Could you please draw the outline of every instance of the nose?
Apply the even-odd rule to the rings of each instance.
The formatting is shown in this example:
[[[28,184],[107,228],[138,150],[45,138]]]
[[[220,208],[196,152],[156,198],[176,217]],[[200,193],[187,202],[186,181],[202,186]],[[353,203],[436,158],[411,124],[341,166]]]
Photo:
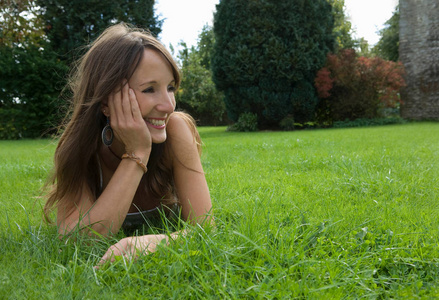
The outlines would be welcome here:
[[[168,113],[172,113],[174,111],[175,107],[175,100],[174,93],[170,92],[166,90],[166,91],[163,92],[160,100],[158,106],[157,104],[157,109],[164,112]]]

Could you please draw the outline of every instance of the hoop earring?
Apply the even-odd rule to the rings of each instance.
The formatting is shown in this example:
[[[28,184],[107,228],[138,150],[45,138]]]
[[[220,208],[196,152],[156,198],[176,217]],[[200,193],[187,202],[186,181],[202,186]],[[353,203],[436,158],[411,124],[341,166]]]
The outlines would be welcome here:
[[[103,144],[107,146],[111,146],[112,142],[113,142],[114,134],[112,129],[110,125],[110,121],[108,116],[107,119],[107,123],[105,127],[103,128],[101,136]]]

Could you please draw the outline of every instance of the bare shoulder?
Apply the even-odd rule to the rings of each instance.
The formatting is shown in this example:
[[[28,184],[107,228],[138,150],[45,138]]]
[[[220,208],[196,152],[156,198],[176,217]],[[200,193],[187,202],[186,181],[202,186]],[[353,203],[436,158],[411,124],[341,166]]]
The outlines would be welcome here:
[[[195,125],[195,120],[187,114],[179,112],[174,112],[171,116],[168,122],[167,129],[167,142],[169,143],[171,152],[171,158],[178,165],[182,164],[190,168],[194,168],[198,170],[200,168],[199,163],[201,151],[201,140]],[[177,158],[175,161],[173,158]],[[173,167],[176,167],[175,163]]]
[[[174,112],[170,117],[167,126],[167,133],[169,141],[172,147],[173,148],[181,146],[184,147],[195,146],[199,152],[199,149],[201,141],[198,132],[196,128],[195,122],[191,116],[187,114],[180,112]]]

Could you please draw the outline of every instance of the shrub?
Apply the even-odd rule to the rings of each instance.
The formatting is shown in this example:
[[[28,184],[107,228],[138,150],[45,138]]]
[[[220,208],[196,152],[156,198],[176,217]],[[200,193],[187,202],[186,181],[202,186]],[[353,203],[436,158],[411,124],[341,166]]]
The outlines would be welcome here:
[[[240,115],[238,121],[234,124],[228,127],[227,131],[237,131],[248,132],[257,131],[258,129],[258,117],[256,114],[247,112]]]
[[[294,130],[295,126],[294,116],[289,115],[288,116],[281,120],[279,124],[280,128],[287,131]]]
[[[347,49],[340,51],[339,55],[329,54],[327,58],[326,66],[318,71],[315,82],[319,98],[322,100],[318,108],[319,119],[323,119],[328,118],[332,121],[354,120],[360,118],[375,118],[380,117],[380,112],[385,108],[394,108],[398,106],[400,102],[399,91],[401,87],[405,85],[403,77],[404,71],[402,64],[384,60],[378,57],[370,58],[356,56],[355,50],[351,49]]]
[[[25,114],[20,110],[14,109],[4,109],[0,108],[0,140],[4,140],[21,139],[23,136],[23,132],[27,129],[24,125],[26,118]]]
[[[374,126],[378,126],[396,124],[403,124],[408,122],[406,120],[399,117],[390,117],[388,118],[364,119],[360,118],[352,121],[351,120],[339,121],[334,122],[333,127],[336,128],[360,127]]]

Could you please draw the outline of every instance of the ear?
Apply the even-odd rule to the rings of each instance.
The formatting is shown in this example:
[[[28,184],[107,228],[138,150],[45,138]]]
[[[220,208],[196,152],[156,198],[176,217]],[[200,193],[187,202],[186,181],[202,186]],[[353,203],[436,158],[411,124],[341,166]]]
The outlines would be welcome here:
[[[107,117],[111,116],[110,115],[110,111],[108,106],[108,102],[106,101],[102,101],[101,104],[101,112]]]

